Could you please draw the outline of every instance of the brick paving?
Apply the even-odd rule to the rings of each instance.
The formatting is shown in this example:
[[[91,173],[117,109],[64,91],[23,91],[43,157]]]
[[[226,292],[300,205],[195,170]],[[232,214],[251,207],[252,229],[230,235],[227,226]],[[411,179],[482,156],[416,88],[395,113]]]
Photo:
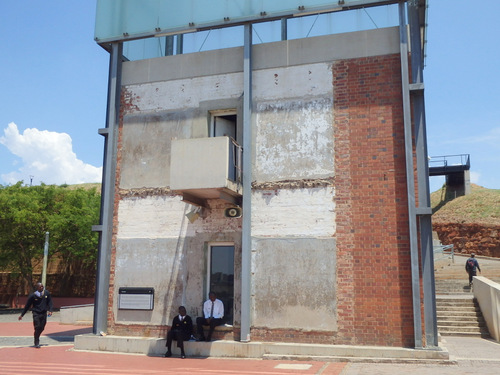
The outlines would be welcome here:
[[[21,321],[17,320],[19,313],[14,314],[0,314],[0,374],[5,375],[32,373],[39,375],[49,374],[96,375],[120,374],[149,375],[162,374],[171,375],[175,374],[260,375],[310,374],[321,375],[386,375],[411,373],[413,375],[463,375],[467,374],[482,375],[496,375],[500,373],[500,343],[493,340],[476,337],[461,337],[451,336],[443,337],[442,344],[450,353],[451,364],[395,363],[381,363],[376,360],[369,362],[291,361],[273,360],[202,358],[174,358],[152,357],[143,355],[74,351],[73,346],[74,335],[92,332],[90,326],[84,326],[59,324],[59,316],[57,312],[49,319],[41,340],[42,347],[38,349],[33,347],[33,327],[30,312]],[[455,263],[443,261],[436,268],[436,278],[463,279],[467,282],[466,275],[462,271],[464,259],[457,257]],[[484,276],[500,275],[500,260],[479,259]]]

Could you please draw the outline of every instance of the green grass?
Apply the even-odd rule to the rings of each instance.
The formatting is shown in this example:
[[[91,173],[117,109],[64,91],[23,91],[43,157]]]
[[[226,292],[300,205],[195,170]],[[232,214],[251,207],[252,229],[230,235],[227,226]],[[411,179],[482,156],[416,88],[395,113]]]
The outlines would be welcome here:
[[[443,188],[431,194],[431,204],[433,211],[432,222],[449,223],[459,223],[500,225],[500,190],[496,189],[489,189],[476,185],[472,184],[470,194],[452,199],[445,199],[446,193]]]
[[[63,185],[61,186],[65,186],[68,189],[73,190],[81,188],[88,190],[95,188],[99,194],[101,191],[101,183],[83,183],[81,184]]]

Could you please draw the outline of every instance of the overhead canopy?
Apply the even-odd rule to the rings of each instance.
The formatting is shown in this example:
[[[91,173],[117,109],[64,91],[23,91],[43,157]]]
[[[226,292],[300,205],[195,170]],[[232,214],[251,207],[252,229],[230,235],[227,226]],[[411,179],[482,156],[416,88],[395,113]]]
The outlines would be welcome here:
[[[184,33],[212,27],[221,27],[239,24],[246,22],[260,22],[273,19],[318,13],[352,9],[356,8],[389,4],[399,2],[394,0],[259,0],[166,0],[98,0],[95,31],[95,39],[99,44],[171,34]]]

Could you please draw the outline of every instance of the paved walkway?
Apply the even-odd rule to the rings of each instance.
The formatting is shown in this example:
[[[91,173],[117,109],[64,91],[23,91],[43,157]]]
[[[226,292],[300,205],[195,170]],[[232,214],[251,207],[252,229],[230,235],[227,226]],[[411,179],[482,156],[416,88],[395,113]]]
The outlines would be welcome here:
[[[382,363],[356,363],[313,361],[293,361],[242,359],[188,358],[184,360],[177,358],[151,357],[140,355],[102,353],[73,351],[73,338],[75,334],[91,332],[91,327],[59,324],[57,312],[49,320],[41,338],[42,348],[36,350],[33,346],[33,329],[30,314],[26,315],[20,323],[17,319],[18,314],[0,314],[0,374],[9,375],[26,373],[49,374],[77,374],[81,375],[108,374],[183,374],[252,375],[295,374],[340,375],[377,375],[394,374],[431,375],[435,374],[452,375],[470,374],[491,375],[500,373],[500,343],[480,338],[444,337],[443,344],[450,353],[453,364],[441,365],[416,363],[412,364]]]
[[[287,374],[314,375],[386,375],[401,374],[424,375],[500,375],[500,343],[490,340],[477,337],[462,337],[446,336],[442,338],[442,344],[450,354],[451,364],[393,363],[382,363],[374,359],[371,363],[312,361],[293,361],[242,359],[196,358],[179,359],[126,354],[73,351],[74,335],[92,332],[90,326],[59,325],[59,314],[55,313],[48,320],[47,326],[41,338],[42,347],[38,349],[33,348],[33,328],[30,312],[19,323],[17,314],[0,314],[0,374],[7,375],[34,373],[38,375],[53,374],[93,375],[97,374],[108,375],[128,374],[139,375],[173,374],[238,375],[283,375]],[[436,279],[462,280],[467,284],[467,276],[464,271],[465,257],[456,256],[454,263],[445,259],[436,262]],[[491,278],[500,277],[500,260],[479,259],[484,276]]]

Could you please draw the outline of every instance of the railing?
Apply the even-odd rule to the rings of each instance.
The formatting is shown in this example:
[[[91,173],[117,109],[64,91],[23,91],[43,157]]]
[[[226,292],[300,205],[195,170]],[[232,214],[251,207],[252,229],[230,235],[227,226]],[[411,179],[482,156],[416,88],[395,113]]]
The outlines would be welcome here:
[[[229,153],[230,151],[229,162],[229,171],[228,175],[229,179],[237,183],[242,183],[242,148],[234,139],[230,138],[231,142],[230,148]]]
[[[451,256],[452,261],[454,264],[454,245],[452,244],[450,245],[434,246],[433,250],[434,254],[434,260],[444,259],[445,258]]]
[[[454,166],[465,166],[470,168],[470,154],[460,154],[456,155],[435,156],[429,157],[429,167],[445,167],[443,168]]]

